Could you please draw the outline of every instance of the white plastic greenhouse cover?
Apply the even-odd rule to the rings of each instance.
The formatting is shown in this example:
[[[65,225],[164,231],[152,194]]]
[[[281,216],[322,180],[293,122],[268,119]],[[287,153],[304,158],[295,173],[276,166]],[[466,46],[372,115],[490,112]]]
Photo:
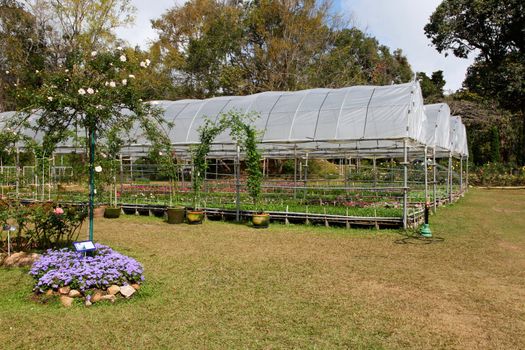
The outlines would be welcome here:
[[[246,96],[233,96],[217,97],[203,100],[155,101],[149,102],[164,109],[164,118],[175,125],[167,131],[175,150],[181,154],[185,153],[189,145],[198,143],[198,130],[207,118],[215,120],[222,114],[232,111],[256,115],[255,126],[262,136],[262,147],[267,155],[290,156],[293,152],[309,153],[313,156],[320,155],[341,154],[378,157],[401,154],[403,147],[403,143],[406,139],[410,148],[415,148],[436,142],[445,149],[441,134],[445,124],[441,123],[429,141],[427,128],[429,124],[424,109],[420,85],[416,81],[404,84],[385,86],[357,86],[338,89],[314,89],[292,92],[267,92]],[[149,143],[137,127],[130,133],[127,147],[128,153],[146,153]],[[227,131],[217,137],[213,149],[216,155],[232,153],[236,148]],[[64,143],[59,149],[73,148],[72,144]],[[40,139],[39,135],[33,135],[35,139]]]
[[[450,109],[448,105],[444,103],[440,103],[436,104],[424,105],[425,113],[427,117],[425,127],[425,144],[431,147],[435,147],[437,152],[448,152],[450,145],[450,138],[451,116]]]
[[[246,96],[217,97],[204,100],[158,101],[153,102],[165,110],[165,119],[175,125],[169,133],[173,145],[185,145],[198,143],[198,129],[207,118],[214,120],[222,114],[231,111],[237,111],[241,113],[253,113],[259,116],[254,122],[256,127],[262,134],[262,143],[293,144],[319,142],[339,143],[364,140],[391,140],[408,138],[418,142],[425,142],[420,137],[425,117],[420,87],[418,82],[386,86],[357,86],[338,89],[315,89],[292,92],[267,92]],[[216,139],[216,144],[232,144],[227,131]]]
[[[450,140],[450,144],[449,148],[455,155],[462,156],[468,156],[468,146],[467,142],[466,129],[459,116],[451,116]]]

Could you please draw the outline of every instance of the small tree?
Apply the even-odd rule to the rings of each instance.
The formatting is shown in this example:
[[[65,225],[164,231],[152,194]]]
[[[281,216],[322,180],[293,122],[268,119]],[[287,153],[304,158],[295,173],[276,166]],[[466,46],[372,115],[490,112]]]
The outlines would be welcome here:
[[[140,125],[148,137],[155,139],[160,125],[164,123],[160,109],[142,101],[140,84],[135,78],[134,72],[138,70],[148,70],[151,62],[147,59],[141,62],[127,58],[135,56],[126,54],[126,50],[119,47],[112,51],[100,52],[95,51],[89,52],[78,51],[69,56],[63,66],[51,71],[39,72],[34,73],[41,76],[42,84],[37,90],[22,89],[19,94],[33,103],[21,113],[17,123],[21,127],[29,118],[31,113],[38,109],[39,118],[36,122],[36,128],[45,133],[50,141],[62,141],[68,138],[68,129],[76,126],[86,131],[86,147],[89,151],[90,186],[89,203],[90,239],[93,239],[94,179],[94,168],[96,140],[105,136],[109,130],[125,125]]]
[[[248,174],[247,185],[249,195],[250,195],[257,210],[261,191],[262,173],[260,166],[261,158],[261,154],[257,147],[257,132],[253,125],[253,121],[256,115],[250,114],[246,115],[235,111],[231,111],[221,115],[217,122],[206,120],[199,130],[199,143],[192,151],[192,156],[194,167],[193,183],[194,199],[194,207],[200,206],[200,196],[205,173],[208,167],[207,157],[211,149],[211,145],[217,136],[222,132],[229,128],[231,138],[246,156],[245,162]]]

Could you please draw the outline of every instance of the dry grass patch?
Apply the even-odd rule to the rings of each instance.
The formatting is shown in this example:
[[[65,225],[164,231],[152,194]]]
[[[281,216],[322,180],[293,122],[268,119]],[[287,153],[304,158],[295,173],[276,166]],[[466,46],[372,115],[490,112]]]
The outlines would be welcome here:
[[[110,342],[124,348],[298,348],[429,349],[444,348],[469,349],[486,348],[525,349],[525,217],[514,211],[524,211],[525,191],[474,190],[457,204],[440,210],[432,220],[433,234],[445,238],[444,242],[426,245],[395,244],[401,236],[396,232],[388,231],[331,229],[316,227],[272,225],[268,230],[253,230],[247,226],[212,221],[200,226],[168,225],[155,218],[129,217],[112,221],[105,219],[97,221],[95,238],[145,265],[146,283],[137,298],[118,305],[96,305],[88,310],[81,306],[64,311],[56,303],[37,305],[29,299],[31,282],[24,270],[0,270],[0,342],[3,348],[102,348]]]

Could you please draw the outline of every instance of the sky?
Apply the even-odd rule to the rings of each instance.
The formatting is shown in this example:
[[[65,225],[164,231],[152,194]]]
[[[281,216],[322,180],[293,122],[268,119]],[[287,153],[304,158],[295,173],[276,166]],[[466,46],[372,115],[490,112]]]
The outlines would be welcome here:
[[[444,89],[454,91],[460,88],[468,66],[473,62],[473,58],[465,59],[456,58],[451,54],[447,57],[437,52],[430,44],[429,39],[425,36],[423,28],[428,21],[431,14],[442,0],[334,0],[334,9],[345,17],[351,19],[351,23],[368,34],[377,38],[380,43],[390,47],[392,51],[400,47],[407,57],[414,71],[426,73],[430,76],[433,71],[442,70],[447,83]],[[160,17],[165,11],[178,3],[182,3],[182,0],[131,0],[137,9],[135,23],[132,27],[118,29],[117,34],[131,44],[147,48],[149,43],[157,37],[151,26],[150,20]]]

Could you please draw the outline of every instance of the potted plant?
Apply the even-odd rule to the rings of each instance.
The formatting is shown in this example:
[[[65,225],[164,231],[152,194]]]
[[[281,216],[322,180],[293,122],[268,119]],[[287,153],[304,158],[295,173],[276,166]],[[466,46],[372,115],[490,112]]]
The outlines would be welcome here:
[[[266,228],[269,226],[270,218],[269,214],[264,212],[259,209],[259,203],[263,178],[260,166],[261,162],[261,154],[257,147],[257,133],[254,127],[250,124],[244,124],[244,138],[243,146],[245,154],[245,164],[248,175],[246,187],[253,202],[254,208],[254,212],[252,218],[253,227],[258,228]]]
[[[193,180],[192,184],[193,196],[193,208],[186,213],[187,221],[190,224],[197,224],[202,223],[204,216],[204,211],[200,208],[202,184],[204,183],[206,171],[208,166],[207,161],[207,156],[211,148],[211,144],[217,135],[218,135],[223,131],[225,127],[224,123],[221,122],[217,124],[207,119],[199,129],[199,144],[192,149],[193,173]]]
[[[169,182],[169,203],[166,209],[167,221],[170,224],[179,224],[184,222],[186,208],[183,206],[172,204],[177,201],[177,165],[171,150],[171,144],[169,138],[163,138],[159,140],[159,144],[153,148],[154,155],[154,159],[156,158],[157,162],[160,166],[161,173],[168,176]]]

